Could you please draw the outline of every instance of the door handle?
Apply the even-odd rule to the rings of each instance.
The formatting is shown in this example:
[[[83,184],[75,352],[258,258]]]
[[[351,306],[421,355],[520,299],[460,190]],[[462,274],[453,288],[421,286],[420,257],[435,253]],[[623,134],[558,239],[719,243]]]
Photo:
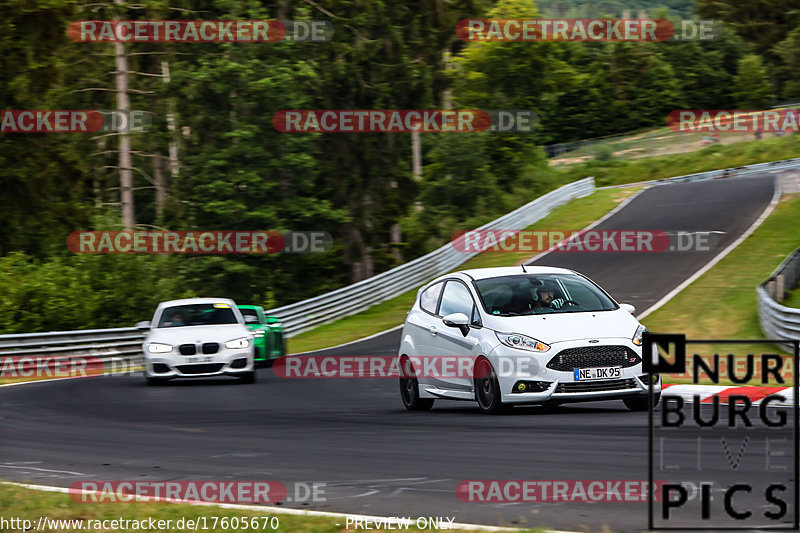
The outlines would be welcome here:
[[[434,326],[430,326],[429,329],[430,334],[434,336],[436,336],[438,333],[437,328]]]

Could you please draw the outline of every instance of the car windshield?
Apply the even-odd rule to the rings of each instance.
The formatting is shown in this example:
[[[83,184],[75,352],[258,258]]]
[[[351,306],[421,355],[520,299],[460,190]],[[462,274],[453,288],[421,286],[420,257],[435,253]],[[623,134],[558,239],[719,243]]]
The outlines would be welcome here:
[[[157,328],[163,328],[189,326],[220,325],[239,323],[230,305],[222,303],[205,303],[203,304],[194,304],[175,306],[164,309],[162,313]]]
[[[613,310],[619,307],[598,287],[588,280],[575,274],[557,274],[547,275],[521,274],[476,280],[475,284],[484,308],[488,314],[499,316],[512,316],[551,313],[592,312]]]
[[[244,318],[246,324],[259,324],[259,320],[257,312],[255,309],[245,308],[239,308]]]

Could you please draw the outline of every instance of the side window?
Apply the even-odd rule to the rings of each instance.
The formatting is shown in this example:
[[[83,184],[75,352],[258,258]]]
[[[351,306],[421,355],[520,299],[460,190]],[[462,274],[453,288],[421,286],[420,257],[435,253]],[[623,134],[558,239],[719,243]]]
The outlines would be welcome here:
[[[444,283],[443,282],[439,282],[426,289],[420,296],[420,305],[422,309],[432,314],[436,314],[436,309]]]
[[[440,307],[439,315],[444,316],[454,313],[462,313],[471,318],[474,303],[469,291],[465,285],[457,281],[448,281],[444,290]]]

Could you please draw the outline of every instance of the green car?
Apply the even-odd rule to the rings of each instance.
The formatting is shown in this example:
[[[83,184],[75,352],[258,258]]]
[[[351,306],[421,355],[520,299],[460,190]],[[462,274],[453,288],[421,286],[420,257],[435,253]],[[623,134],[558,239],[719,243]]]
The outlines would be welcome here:
[[[274,360],[286,354],[286,346],[281,322],[277,317],[265,315],[262,306],[244,305],[237,305],[243,316],[247,327],[254,334],[255,355],[254,359],[255,365],[259,367],[270,366]]]

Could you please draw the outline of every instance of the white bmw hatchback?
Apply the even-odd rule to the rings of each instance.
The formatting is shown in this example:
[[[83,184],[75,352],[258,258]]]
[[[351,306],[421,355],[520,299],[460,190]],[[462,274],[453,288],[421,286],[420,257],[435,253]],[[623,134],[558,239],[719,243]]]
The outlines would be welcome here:
[[[558,404],[569,402],[621,399],[630,410],[647,410],[649,401],[649,379],[642,367],[642,335],[645,329],[633,316],[634,306],[618,303],[595,283],[579,273],[563,268],[530,266],[475,269],[447,274],[421,288],[404,324],[399,355],[401,368],[400,391],[404,405],[410,410],[428,410],[436,399],[467,400],[476,401],[483,412],[498,413],[518,404]],[[660,399],[661,384],[657,374],[654,378],[654,403]]]
[[[182,377],[204,377],[220,375],[230,375],[239,377],[247,384],[255,381],[253,336],[245,324],[244,318],[233,300],[218,298],[194,298],[163,302],[158,305],[151,323],[145,321],[137,326],[148,331],[143,346],[146,368],[145,373],[148,384],[158,384],[170,379]]]

